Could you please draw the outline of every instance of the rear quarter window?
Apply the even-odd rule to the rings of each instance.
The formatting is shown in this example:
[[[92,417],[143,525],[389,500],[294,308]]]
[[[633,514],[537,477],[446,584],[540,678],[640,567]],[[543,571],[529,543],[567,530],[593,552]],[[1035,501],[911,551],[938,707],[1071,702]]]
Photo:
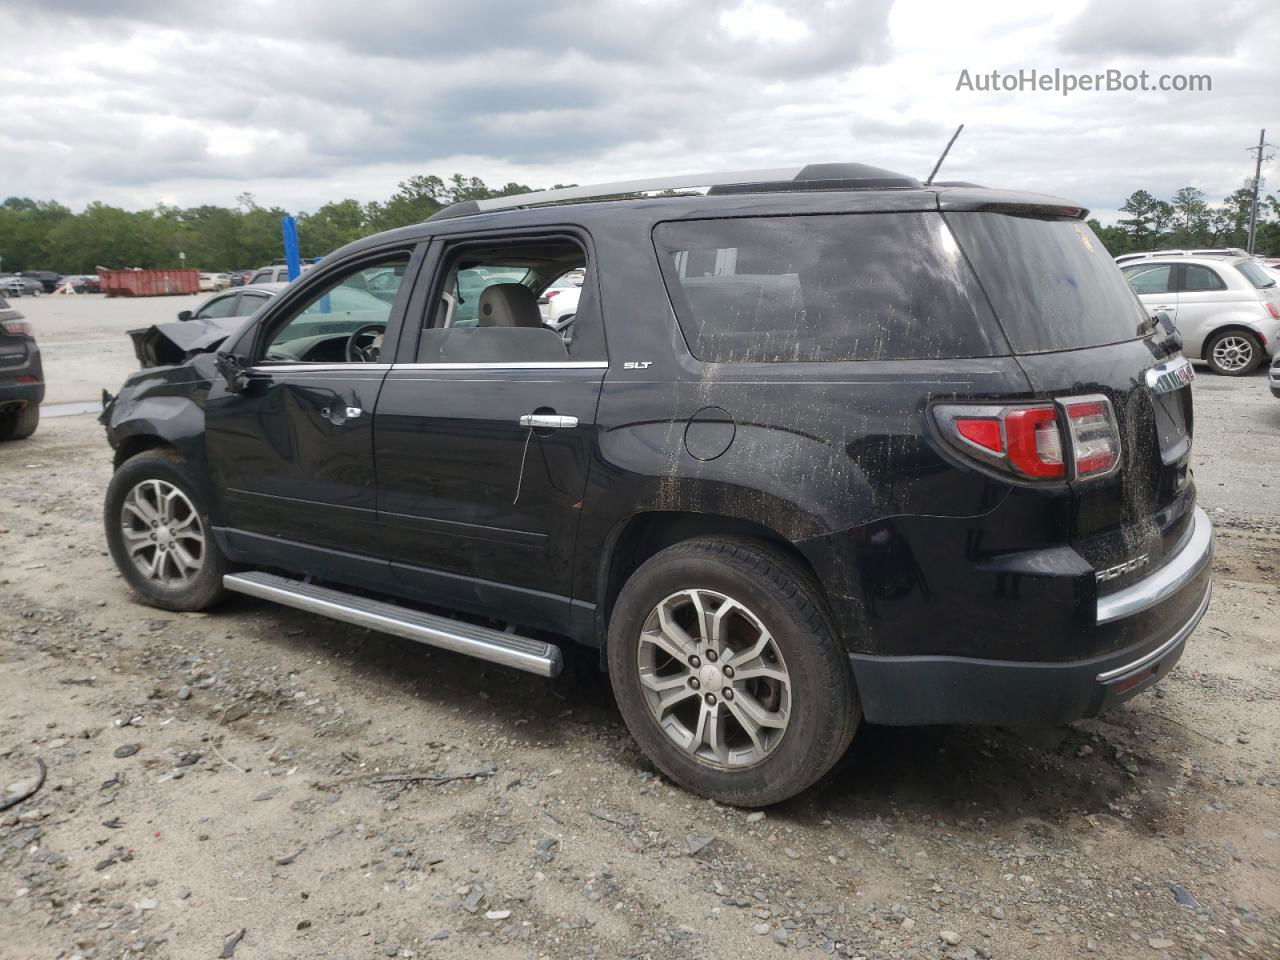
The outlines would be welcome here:
[[[768,362],[933,359],[1002,355],[1009,352],[980,288],[944,220],[935,212],[761,217],[669,222],[655,226],[653,236],[663,275],[681,330],[694,357],[709,362]]]
[[[1096,346],[1136,339],[1144,333],[1148,322],[1146,311],[1099,239],[1085,223],[1072,219],[1060,219],[992,212],[961,212],[948,214],[947,220],[977,273],[1015,353],[1039,353]]]
[[[1236,264],[1237,268],[1255,288],[1262,289],[1276,286],[1276,279],[1251,261],[1243,261]]]

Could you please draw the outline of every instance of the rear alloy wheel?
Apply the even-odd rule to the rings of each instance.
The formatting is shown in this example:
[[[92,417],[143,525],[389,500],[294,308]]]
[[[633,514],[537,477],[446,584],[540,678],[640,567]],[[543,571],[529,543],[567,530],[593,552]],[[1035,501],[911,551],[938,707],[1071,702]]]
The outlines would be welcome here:
[[[227,562],[213,540],[207,516],[186,462],[172,450],[155,448],[130,458],[117,470],[108,487],[104,515],[108,545],[119,570],[137,594],[148,603],[166,609],[184,611],[201,610],[215,602],[223,593],[222,580]]]
[[[729,768],[757,763],[775,749],[786,732],[791,708],[791,685],[785,662],[771,634],[745,604],[717,592],[693,589],[673,594],[654,606],[640,634],[639,677],[652,716],[673,743],[704,763]]]
[[[1205,348],[1205,358],[1211,368],[1217,373],[1230,376],[1240,376],[1247,375],[1261,362],[1263,355],[1260,343],[1253,334],[1242,331],[1224,331],[1211,338]]]
[[[40,417],[40,406],[36,403],[29,403],[19,409],[14,409],[0,413],[0,441],[18,440],[30,437],[36,431]]]
[[[623,586],[610,616],[608,650],[610,678],[624,719],[641,748],[664,774],[691,791],[732,805],[759,806],[782,801],[806,789],[831,768],[848,746],[861,715],[849,663],[817,587],[807,573],[787,555],[766,543],[730,537],[684,541],[648,559]]]

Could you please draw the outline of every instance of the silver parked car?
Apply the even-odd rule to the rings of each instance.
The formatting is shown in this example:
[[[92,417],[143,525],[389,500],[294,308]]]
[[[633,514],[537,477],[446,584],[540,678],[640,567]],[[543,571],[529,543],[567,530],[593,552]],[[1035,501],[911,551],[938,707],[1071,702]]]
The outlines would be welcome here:
[[[1276,353],[1280,334],[1280,288],[1274,275],[1250,257],[1192,256],[1186,254],[1162,258],[1155,257],[1123,264],[1120,269],[1150,314],[1167,313],[1183,337],[1185,356],[1204,360],[1217,374],[1244,376]]]

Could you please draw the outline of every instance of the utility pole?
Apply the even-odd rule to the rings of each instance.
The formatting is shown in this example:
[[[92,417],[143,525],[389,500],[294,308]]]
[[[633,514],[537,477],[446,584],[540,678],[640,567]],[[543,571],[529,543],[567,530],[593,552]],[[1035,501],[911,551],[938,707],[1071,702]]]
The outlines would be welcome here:
[[[1260,185],[1261,168],[1264,160],[1270,160],[1275,154],[1263,156],[1265,148],[1270,145],[1265,142],[1265,129],[1261,129],[1258,146],[1249,148],[1249,152],[1256,152],[1255,173],[1253,180],[1252,200],[1250,214],[1248,233],[1247,250],[1250,255],[1254,254]]]

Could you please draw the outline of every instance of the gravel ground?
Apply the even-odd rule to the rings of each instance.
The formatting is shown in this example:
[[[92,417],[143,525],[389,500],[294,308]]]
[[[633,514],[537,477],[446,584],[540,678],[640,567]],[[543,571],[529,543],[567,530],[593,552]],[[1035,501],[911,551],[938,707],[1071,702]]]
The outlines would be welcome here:
[[[825,781],[787,804],[755,813],[722,807],[669,786],[636,751],[602,682],[553,683],[241,597],[208,614],[174,615],[135,604],[105,554],[99,506],[111,463],[100,429],[89,416],[48,419],[32,440],[0,449],[0,791],[15,797],[44,761],[49,777],[37,794],[0,815],[0,958],[475,958],[690,958],[810,956],[881,958],[1280,957],[1280,631],[1276,585],[1280,527],[1274,484],[1280,409],[1261,379],[1200,378],[1196,475],[1219,528],[1214,603],[1177,669],[1158,689],[1099,719],[1077,724],[1061,747],[1045,751],[996,730],[863,728],[846,760]]]

